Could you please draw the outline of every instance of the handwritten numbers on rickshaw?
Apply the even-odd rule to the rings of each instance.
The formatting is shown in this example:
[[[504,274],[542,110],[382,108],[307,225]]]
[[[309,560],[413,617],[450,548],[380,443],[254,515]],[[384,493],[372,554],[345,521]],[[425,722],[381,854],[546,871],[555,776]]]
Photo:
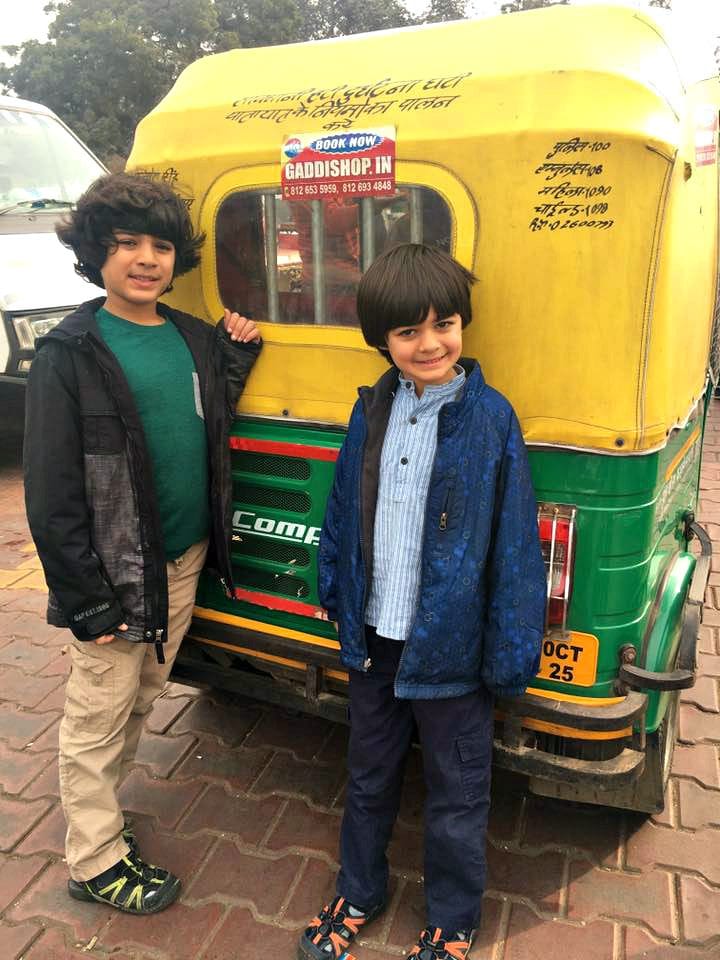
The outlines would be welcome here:
[[[588,154],[601,154],[612,149],[612,143],[608,141],[585,140],[576,136],[569,139],[555,142],[552,148],[545,156],[543,161],[534,171],[535,176],[543,178],[543,185],[536,191],[539,197],[553,199],[535,206],[533,211],[536,215],[530,220],[529,227],[531,232],[585,229],[605,231],[614,227],[615,220],[607,216],[611,205],[605,200],[587,204],[567,202],[572,198],[579,200],[590,200],[596,197],[608,197],[614,187],[605,183],[587,184],[588,180],[602,175],[605,171],[602,163],[594,163],[587,160]],[[559,178],[563,178],[561,183],[554,182]]]
[[[558,682],[583,686],[590,686],[595,682],[598,650],[598,639],[593,635],[576,632],[559,635],[550,634],[543,639],[540,666],[538,677]]]

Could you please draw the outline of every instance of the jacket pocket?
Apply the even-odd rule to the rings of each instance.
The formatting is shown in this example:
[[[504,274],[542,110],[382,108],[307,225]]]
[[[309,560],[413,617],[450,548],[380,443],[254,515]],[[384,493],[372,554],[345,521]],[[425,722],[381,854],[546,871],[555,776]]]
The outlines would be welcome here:
[[[480,732],[456,739],[456,747],[460,769],[460,777],[466,802],[473,802],[489,797],[492,736],[490,732]]]
[[[82,419],[82,431],[84,452],[88,454],[99,454],[120,453],[125,449],[125,431],[121,418],[111,413],[101,413],[99,414],[83,414]]]
[[[80,722],[83,729],[102,734],[108,734],[112,729],[116,707],[116,686],[114,672],[115,663],[110,659],[102,659],[87,653],[79,647],[80,641],[76,641],[70,645],[72,663],[66,691],[65,713],[67,717]]]

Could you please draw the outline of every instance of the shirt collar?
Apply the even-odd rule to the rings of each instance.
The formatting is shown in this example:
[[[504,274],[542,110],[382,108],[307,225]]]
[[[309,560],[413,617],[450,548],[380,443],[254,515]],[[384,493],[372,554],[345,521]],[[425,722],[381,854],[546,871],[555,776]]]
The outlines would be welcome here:
[[[456,376],[445,384],[432,384],[425,386],[422,396],[418,398],[414,390],[414,381],[405,379],[400,372],[397,377],[401,387],[400,394],[410,396],[418,405],[434,404],[439,401],[447,402],[455,399],[459,391],[463,387],[466,377],[465,371],[460,365],[455,365]]]

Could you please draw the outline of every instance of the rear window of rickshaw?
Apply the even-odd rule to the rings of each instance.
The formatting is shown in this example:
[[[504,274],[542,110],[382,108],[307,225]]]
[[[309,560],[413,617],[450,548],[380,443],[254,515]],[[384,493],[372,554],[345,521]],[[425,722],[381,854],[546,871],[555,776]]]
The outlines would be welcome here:
[[[245,191],[232,194],[223,201],[216,218],[215,242],[218,286],[222,303],[230,309],[272,322],[357,326],[355,296],[361,274],[378,255],[394,244],[408,241],[423,242],[450,252],[452,215],[442,196],[425,187],[399,187],[393,197],[310,201],[285,201],[275,192]]]

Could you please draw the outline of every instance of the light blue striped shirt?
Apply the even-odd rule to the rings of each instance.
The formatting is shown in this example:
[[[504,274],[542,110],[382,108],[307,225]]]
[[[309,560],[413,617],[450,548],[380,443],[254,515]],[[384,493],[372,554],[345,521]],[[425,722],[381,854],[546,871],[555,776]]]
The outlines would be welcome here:
[[[400,377],[392,407],[381,454],[379,482],[374,529],[373,575],[365,619],[381,636],[402,641],[406,640],[415,617],[420,581],[425,512],[429,484],[436,452],[438,415],[443,405],[454,400],[464,385],[465,371],[457,366],[458,375],[446,384],[426,386],[421,397],[416,396],[413,382]]]

